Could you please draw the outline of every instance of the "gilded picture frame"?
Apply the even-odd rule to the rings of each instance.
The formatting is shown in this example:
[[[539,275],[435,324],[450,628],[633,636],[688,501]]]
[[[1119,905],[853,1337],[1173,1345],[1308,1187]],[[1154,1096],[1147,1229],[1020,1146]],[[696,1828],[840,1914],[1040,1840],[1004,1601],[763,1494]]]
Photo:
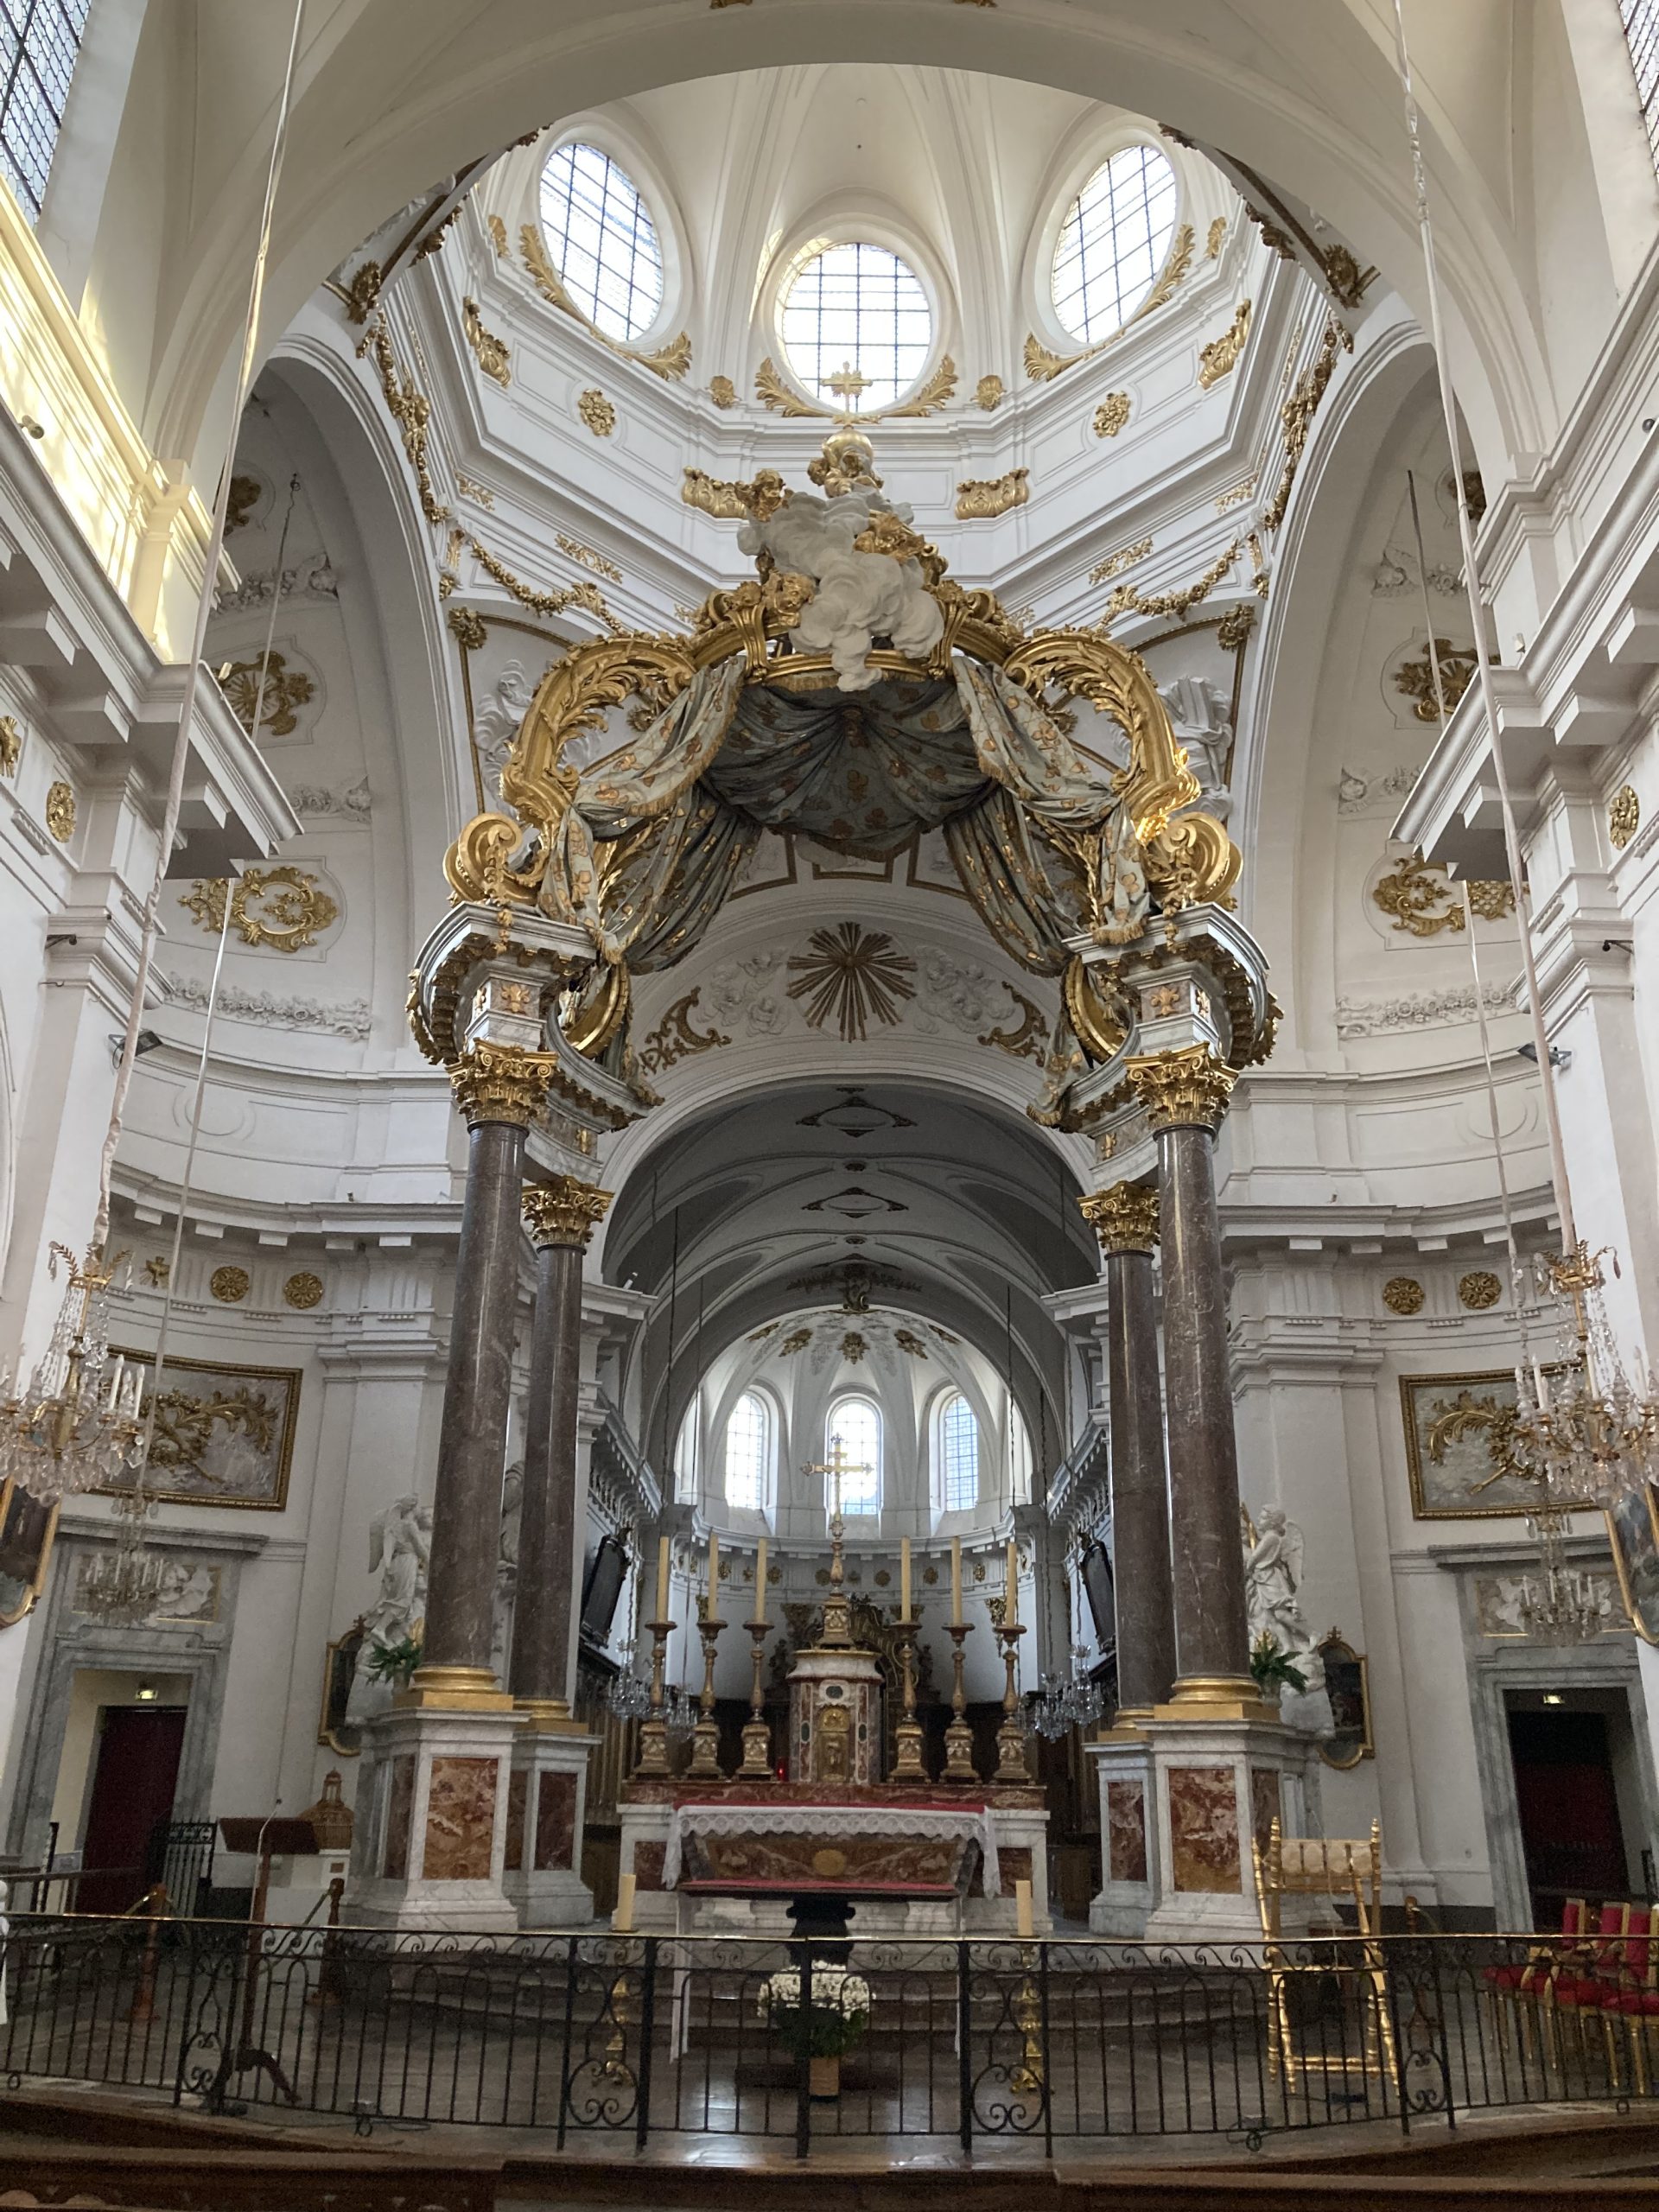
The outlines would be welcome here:
[[[0,1630],[20,1624],[35,1606],[44,1586],[58,1525],[60,1503],[44,1503],[35,1498],[12,1478],[0,1484]]]
[[[1324,1672],[1324,1684],[1331,1701],[1336,1732],[1319,1745],[1321,1760],[1338,1770],[1348,1770],[1375,1754],[1367,1659],[1333,1629],[1316,1648]]]
[[[1460,1373],[1402,1376],[1399,1382],[1413,1516],[1421,1521],[1526,1516],[1547,1502],[1541,1478],[1529,1475],[1510,1456],[1510,1433],[1518,1398],[1513,1369]]]
[[[357,1664],[367,1636],[360,1618],[340,1638],[330,1640],[327,1646],[316,1742],[342,1757],[354,1758],[361,1754],[360,1728],[346,1719]]]
[[[1659,1495],[1650,1482],[1625,1493],[1604,1512],[1620,1597],[1635,1634],[1649,1645],[1659,1645]]]
[[[147,1494],[158,1501],[233,1510],[279,1512],[286,1506],[303,1370],[196,1359],[168,1354],[162,1377],[162,1405],[151,1450]],[[154,1352],[123,1348],[118,1356],[145,1367],[154,1365]],[[99,1486],[100,1495],[120,1495],[130,1489],[130,1481]]]

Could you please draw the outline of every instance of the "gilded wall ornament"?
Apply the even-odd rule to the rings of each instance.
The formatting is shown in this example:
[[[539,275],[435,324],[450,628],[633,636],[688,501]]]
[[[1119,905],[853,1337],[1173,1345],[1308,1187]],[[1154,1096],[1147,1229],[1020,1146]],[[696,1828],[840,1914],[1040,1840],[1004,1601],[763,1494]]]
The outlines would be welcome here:
[[[1473,1270],[1460,1277],[1458,1287],[1459,1300],[1465,1307],[1473,1311],[1486,1310],[1497,1305],[1501,1296],[1501,1281],[1496,1274],[1489,1270]]]
[[[1255,496],[1257,487],[1257,479],[1252,474],[1217,497],[1214,503],[1216,512],[1222,513],[1249,502]]]
[[[1414,1316],[1422,1309],[1426,1295],[1422,1284],[1414,1278],[1400,1274],[1384,1282],[1381,1294],[1385,1306],[1392,1313],[1402,1317]]]
[[[582,391],[576,404],[576,411],[584,423],[595,436],[608,437],[613,434],[617,418],[614,406],[596,386]]]
[[[1150,1253],[1159,1242],[1160,1195],[1156,1187],[1122,1180],[1102,1191],[1082,1197],[1077,1200],[1084,1217],[1096,1231],[1103,1254]]]
[[[378,306],[384,280],[383,270],[378,261],[370,257],[360,264],[345,286],[344,296],[347,320],[355,326],[365,325]]]
[[[476,480],[464,474],[458,474],[456,482],[457,492],[459,495],[488,512],[493,512],[495,502],[494,493]]]
[[[993,373],[982,376],[977,381],[973,397],[975,404],[987,413],[995,411],[1002,404],[1006,395],[1006,388],[1000,376]]]
[[[1129,1059],[1125,1072],[1136,1098],[1144,1108],[1153,1133],[1185,1127],[1199,1127],[1212,1133],[1219,1127],[1236,1084],[1236,1073],[1203,1044]]]
[[[889,1027],[899,1020],[899,1002],[914,997],[915,961],[898,952],[889,935],[866,931],[857,923],[844,923],[835,928],[812,931],[807,953],[790,957],[787,965],[798,979],[786,987],[789,998],[804,1001],[802,1011],[810,1026],[821,1028],[833,1014],[844,1042],[866,1041],[870,1019]]]
[[[226,534],[236,531],[245,526],[265,487],[261,479],[251,474],[234,474],[229,486],[226,522]]]
[[[1344,245],[1334,244],[1319,251],[1318,257],[1324,271],[1327,289],[1338,304],[1350,310],[1357,308],[1379,271],[1372,265],[1362,270],[1354,254]]]
[[[885,410],[880,415],[861,418],[868,421],[927,418],[943,410],[957,387],[958,372],[952,359],[944,355],[929,380],[910,398]]]
[[[494,251],[499,258],[506,258],[511,251],[505,220],[499,213],[492,213],[486,217],[486,228]]]
[[[1122,391],[1114,391],[1096,408],[1093,419],[1093,430],[1097,438],[1105,439],[1116,437],[1128,423],[1131,413],[1131,402],[1128,393]]]
[[[1236,564],[1246,543],[1243,537],[1235,539],[1197,580],[1185,588],[1160,594],[1146,595],[1129,584],[1120,584],[1110,595],[1102,618],[1106,622],[1124,613],[1182,617],[1210,594]]]
[[[407,460],[415,475],[422,509],[428,521],[435,524],[450,519],[450,509],[438,499],[431,478],[427,454],[431,404],[412,380],[400,371],[384,316],[377,316],[355,349],[358,358],[371,354],[380,380],[385,404],[398,426]]]
[[[548,592],[539,591],[518,576],[475,537],[467,539],[467,548],[486,572],[521,603],[544,615],[558,614],[575,606],[591,614],[613,637],[620,632],[621,626],[594,585],[583,579],[570,586]]]
[[[1217,642],[1222,650],[1236,653],[1243,651],[1253,632],[1256,619],[1256,608],[1249,603],[1236,607],[1222,617],[1217,626]]]
[[[22,734],[14,716],[0,715],[0,772],[9,776],[15,772],[20,762],[22,747]]]
[[[75,828],[77,810],[75,794],[67,781],[55,780],[48,788],[44,806],[44,817],[48,830],[58,842],[67,843],[73,836]]]
[[[245,731],[252,734],[257,707],[260,716],[260,734],[268,736],[289,735],[299,725],[296,709],[308,703],[316,694],[314,678],[302,669],[289,669],[284,653],[272,650],[265,664],[262,686],[260,660],[231,662],[219,679],[221,690]]]
[[[1217,216],[1210,222],[1206,238],[1205,257],[1213,260],[1219,257],[1228,231],[1228,221],[1225,216]]]
[[[550,1079],[551,1057],[516,1046],[497,1045],[480,1039],[447,1068],[457,1105],[470,1127],[484,1122],[500,1122],[527,1128],[546,1099]]]
[[[793,1356],[806,1349],[810,1343],[813,1332],[810,1326],[803,1326],[791,1332],[778,1347],[779,1356],[785,1357]]]
[[[474,610],[467,607],[454,607],[448,611],[447,620],[449,629],[464,653],[482,650],[487,639],[487,627],[484,618]]]
[[[525,222],[519,232],[521,254],[527,269],[543,298],[580,323],[602,346],[636,363],[666,381],[681,380],[688,375],[693,356],[690,334],[683,331],[653,352],[645,353],[613,340],[594,325],[575,303],[563,286],[549,257],[538,225]]]
[[[230,921],[244,944],[290,953],[310,944],[340,917],[336,901],[320,887],[319,879],[289,862],[269,868],[248,868],[230,891]],[[200,879],[180,900],[203,928],[217,935],[225,925],[227,879]]]
[[[958,519],[992,519],[1027,503],[1029,497],[1028,469],[1023,467],[1012,470],[998,480],[970,480],[957,483],[955,514]]]
[[[1096,584],[1109,581],[1149,556],[1153,550],[1154,542],[1151,537],[1147,537],[1112,553],[1090,572],[1089,582]]]
[[[164,1255],[155,1255],[143,1262],[143,1270],[152,1287],[160,1288],[165,1286],[170,1276],[171,1261]]]
[[[728,410],[737,406],[739,396],[734,381],[728,376],[716,375],[710,378],[709,394],[715,406],[723,411]]]
[[[310,1311],[321,1302],[324,1294],[322,1280],[313,1271],[299,1271],[288,1276],[283,1286],[283,1295],[286,1304],[296,1311]]]
[[[482,372],[504,387],[511,386],[510,352],[506,341],[487,329],[482,321],[480,311],[475,300],[469,296],[463,298],[463,329]]]
[[[558,532],[555,541],[559,550],[577,565],[600,575],[618,584],[623,582],[623,573],[616,563],[594,549],[574,539],[565,533]]]
[[[1391,917],[1393,929],[1426,939],[1444,931],[1460,932],[1465,925],[1460,885],[1452,886],[1440,865],[1427,863],[1416,853],[1402,855],[1372,887],[1372,903]],[[1467,883],[1470,907],[1479,918],[1499,921],[1515,912],[1513,887],[1506,880],[1476,880]]]
[[[587,1249],[594,1228],[604,1217],[614,1194],[563,1174],[546,1183],[529,1185],[522,1194],[522,1211],[533,1243],[540,1249],[550,1247]]]
[[[1217,338],[1200,347],[1198,380],[1201,387],[1208,390],[1235,368],[1243,353],[1250,325],[1252,302],[1246,300],[1240,302],[1230,326]]]
[[[728,1045],[731,1038],[717,1029],[704,1033],[692,1029],[690,1019],[700,994],[695,988],[671,1005],[639,1047],[636,1058],[642,1071],[650,1076],[660,1075],[686,1058]]]
[[[840,1346],[841,1357],[849,1363],[859,1363],[863,1360],[868,1348],[867,1340],[861,1332],[849,1331],[842,1338]]]
[[[238,1303],[246,1298],[251,1286],[251,1278],[247,1270],[237,1265],[225,1265],[215,1269],[210,1278],[209,1288],[215,1300],[227,1303]]]
[[[1071,367],[1090,358],[1117,341],[1124,331],[1163,306],[1171,298],[1191,269],[1195,246],[1195,234],[1192,225],[1182,223],[1175,233],[1168,259],[1156,283],[1124,326],[1099,344],[1070,355],[1056,354],[1033,334],[1028,334],[1023,347],[1023,363],[1027,378],[1035,382],[1051,382]]]
[[[1440,721],[1440,704],[1436,696],[1433,664],[1427,651],[1421,659],[1404,659],[1394,673],[1394,689],[1413,701],[1414,719],[1429,723]],[[1472,648],[1456,647],[1449,639],[1435,639],[1434,653],[1439,659],[1440,684],[1448,714],[1455,709],[1475,674],[1476,658]]]
[[[1641,813],[1639,799],[1634,788],[1627,782],[1615,795],[1609,806],[1607,820],[1610,841],[1616,849],[1622,850],[1630,844],[1640,823]],[[2,764],[9,769],[16,765],[14,758]]]
[[[927,1348],[913,1331],[899,1326],[893,1331],[893,1342],[899,1350],[910,1357],[925,1360],[930,1357]]]
[[[1272,533],[1282,524],[1315,415],[1332,378],[1340,351],[1352,351],[1352,335],[1334,315],[1329,316],[1316,355],[1281,408],[1285,457],[1274,497],[1261,518],[1262,530]]]

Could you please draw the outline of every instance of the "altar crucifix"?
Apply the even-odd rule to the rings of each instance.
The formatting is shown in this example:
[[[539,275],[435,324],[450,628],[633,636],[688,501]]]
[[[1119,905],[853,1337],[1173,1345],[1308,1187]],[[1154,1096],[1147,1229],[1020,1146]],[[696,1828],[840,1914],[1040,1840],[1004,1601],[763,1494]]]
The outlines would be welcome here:
[[[868,1464],[849,1462],[840,1436],[832,1436],[829,1459],[803,1467],[804,1475],[823,1477],[832,1551],[821,1637],[816,1649],[800,1652],[789,1678],[791,1698],[791,1777],[815,1783],[868,1785],[879,1780],[880,1671],[875,1655],[855,1644],[845,1575],[842,1508],[847,1478],[870,1472]]]

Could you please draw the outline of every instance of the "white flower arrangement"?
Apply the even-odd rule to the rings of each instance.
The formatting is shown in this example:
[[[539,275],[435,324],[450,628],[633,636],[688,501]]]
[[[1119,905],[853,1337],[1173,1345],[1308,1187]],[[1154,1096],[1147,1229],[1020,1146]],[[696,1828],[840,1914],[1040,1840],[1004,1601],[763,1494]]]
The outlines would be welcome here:
[[[758,1992],[757,2006],[760,2018],[774,2025],[788,2043],[811,2057],[838,2056],[853,2048],[867,2029],[872,1998],[868,1980],[841,1966],[815,1963],[811,1967],[809,2005],[803,2007],[801,1970],[783,1968],[768,1977]]]

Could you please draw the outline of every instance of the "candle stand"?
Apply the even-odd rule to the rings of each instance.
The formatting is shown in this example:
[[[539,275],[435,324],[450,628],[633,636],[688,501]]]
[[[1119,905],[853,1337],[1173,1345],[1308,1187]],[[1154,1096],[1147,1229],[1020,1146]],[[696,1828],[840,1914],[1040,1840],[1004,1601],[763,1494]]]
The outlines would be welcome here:
[[[914,1782],[928,1779],[922,1758],[923,1730],[916,1719],[916,1700],[914,1652],[919,1625],[913,1620],[903,1620],[895,1624],[893,1635],[899,1646],[903,1688],[903,1717],[895,1730],[896,1754],[893,1779]]]
[[[639,1777],[667,1777],[670,1771],[667,1751],[667,1726],[664,1708],[664,1683],[667,1643],[675,1623],[666,1619],[650,1622],[645,1625],[653,1640],[649,1712],[640,1724],[639,1757],[633,1773]]]
[[[1017,1621],[1007,1625],[998,1625],[995,1631],[1003,1648],[1006,1678],[1002,1721],[997,1732],[998,1762],[994,1778],[998,1783],[1028,1783],[1030,1777],[1026,1758],[1025,1733],[1019,1719],[1019,1695],[1016,1685],[1017,1641],[1025,1632],[1024,1624]]]
[[[714,1676],[717,1639],[725,1624],[720,1618],[705,1616],[697,1624],[703,1648],[703,1682],[699,1702],[701,1715],[694,1728],[692,1757],[686,1772],[700,1779],[724,1779],[718,1760],[719,1729],[714,1716],[715,1702]]]
[[[751,1718],[741,1731],[743,1749],[740,1776],[747,1780],[775,1780],[772,1758],[770,1729],[763,1716],[764,1697],[762,1670],[764,1645],[769,1631],[769,1624],[764,1620],[751,1620],[746,1624],[752,1641],[752,1684],[750,1703]]]
[[[963,1647],[966,1636],[972,1631],[973,1623],[949,1623],[947,1631],[952,1639],[953,1687],[951,1702],[953,1717],[945,1734],[946,1758],[942,1778],[949,1782],[972,1783],[977,1779],[972,1761],[973,1733],[965,1719],[964,1655]]]

